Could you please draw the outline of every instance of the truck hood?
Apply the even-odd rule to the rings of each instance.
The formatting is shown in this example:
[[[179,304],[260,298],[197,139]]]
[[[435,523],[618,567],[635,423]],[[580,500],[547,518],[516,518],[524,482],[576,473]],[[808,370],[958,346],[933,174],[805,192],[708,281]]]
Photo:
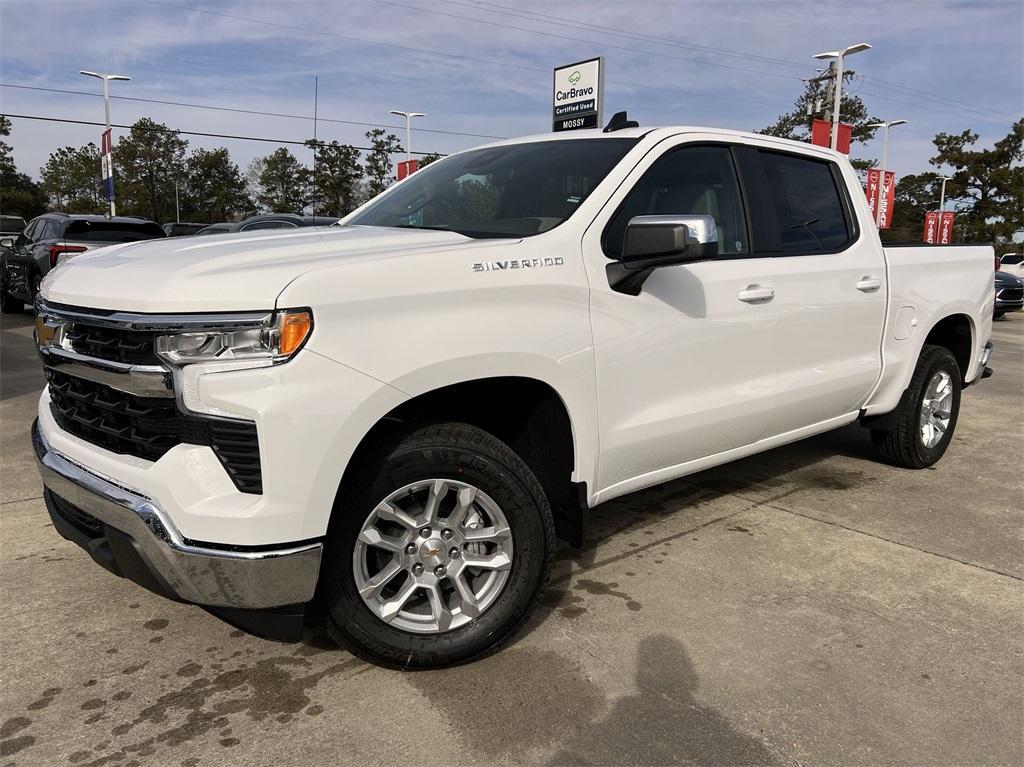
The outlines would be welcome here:
[[[103,309],[153,313],[263,310],[273,308],[277,297],[289,282],[311,270],[336,264],[341,260],[364,260],[394,257],[439,250],[473,249],[496,241],[475,240],[453,232],[371,227],[312,227],[284,232],[278,230],[145,241],[99,248],[69,259],[47,274],[40,292],[46,302]]]

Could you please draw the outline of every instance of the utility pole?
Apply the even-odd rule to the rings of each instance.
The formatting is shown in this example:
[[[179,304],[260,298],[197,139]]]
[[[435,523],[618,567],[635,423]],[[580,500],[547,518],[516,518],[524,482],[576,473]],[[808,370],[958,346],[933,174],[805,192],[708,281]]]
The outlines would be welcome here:
[[[844,59],[848,55],[870,49],[871,45],[867,43],[859,43],[837,51],[833,51],[815,54],[814,59],[834,59],[836,66],[836,75],[834,93],[834,102],[832,114],[831,141],[830,145],[833,150],[837,149],[838,129],[840,117],[841,94],[844,66]]]
[[[176,177],[175,182],[175,196],[176,218],[176,223],[180,223],[180,216],[179,193],[179,189],[178,180]]]
[[[109,185],[106,191],[109,204],[109,216],[113,218],[116,214],[116,209],[114,197],[111,126],[109,82],[113,80],[124,81],[131,80],[129,76],[88,71],[82,70],[80,74],[101,79],[103,83],[103,92],[105,116],[105,137],[103,142],[105,151],[104,168],[105,172],[105,179],[109,179]]]
[[[412,157],[411,146],[411,120],[415,117],[426,117],[427,115],[423,113],[408,112],[397,110],[390,110],[390,114],[404,117],[406,122],[406,143],[407,165],[407,172],[411,172],[411,161]]]

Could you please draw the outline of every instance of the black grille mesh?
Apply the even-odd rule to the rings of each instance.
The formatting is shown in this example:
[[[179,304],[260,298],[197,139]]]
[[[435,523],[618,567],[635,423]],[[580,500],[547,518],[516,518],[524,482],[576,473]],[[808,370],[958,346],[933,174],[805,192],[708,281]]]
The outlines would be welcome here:
[[[73,321],[66,333],[73,350],[87,356],[124,363],[140,365],[159,365],[159,360],[155,352],[155,339],[161,333],[154,331],[143,331],[91,325]]]

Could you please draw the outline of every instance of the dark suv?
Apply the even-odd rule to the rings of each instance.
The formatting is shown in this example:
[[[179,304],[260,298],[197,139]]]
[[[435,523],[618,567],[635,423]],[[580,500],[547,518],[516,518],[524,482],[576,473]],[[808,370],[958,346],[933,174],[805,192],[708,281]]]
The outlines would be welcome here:
[[[60,262],[75,254],[107,245],[166,237],[163,229],[157,223],[137,218],[57,213],[47,213],[33,219],[17,237],[0,238],[3,253],[0,265],[0,310],[4,313],[17,313],[23,311],[23,303],[33,304],[43,277]]]

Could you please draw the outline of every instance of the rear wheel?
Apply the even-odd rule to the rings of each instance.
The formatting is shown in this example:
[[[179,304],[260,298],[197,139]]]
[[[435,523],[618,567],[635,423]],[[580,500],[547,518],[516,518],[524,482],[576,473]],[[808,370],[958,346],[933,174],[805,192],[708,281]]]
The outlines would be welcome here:
[[[926,345],[923,349],[909,387],[900,407],[896,428],[891,431],[872,430],[872,440],[878,454],[885,462],[905,468],[920,469],[933,465],[942,457],[952,438],[957,423],[961,396],[961,375],[958,364],[950,351],[943,347]]]
[[[431,668],[469,661],[497,647],[522,624],[540,598],[549,573],[554,543],[553,517],[543,491],[529,468],[509,447],[484,431],[466,424],[444,423],[417,427],[389,444],[358,468],[360,480],[342,495],[329,533],[322,583],[331,635],[371,661],[401,668]]]

